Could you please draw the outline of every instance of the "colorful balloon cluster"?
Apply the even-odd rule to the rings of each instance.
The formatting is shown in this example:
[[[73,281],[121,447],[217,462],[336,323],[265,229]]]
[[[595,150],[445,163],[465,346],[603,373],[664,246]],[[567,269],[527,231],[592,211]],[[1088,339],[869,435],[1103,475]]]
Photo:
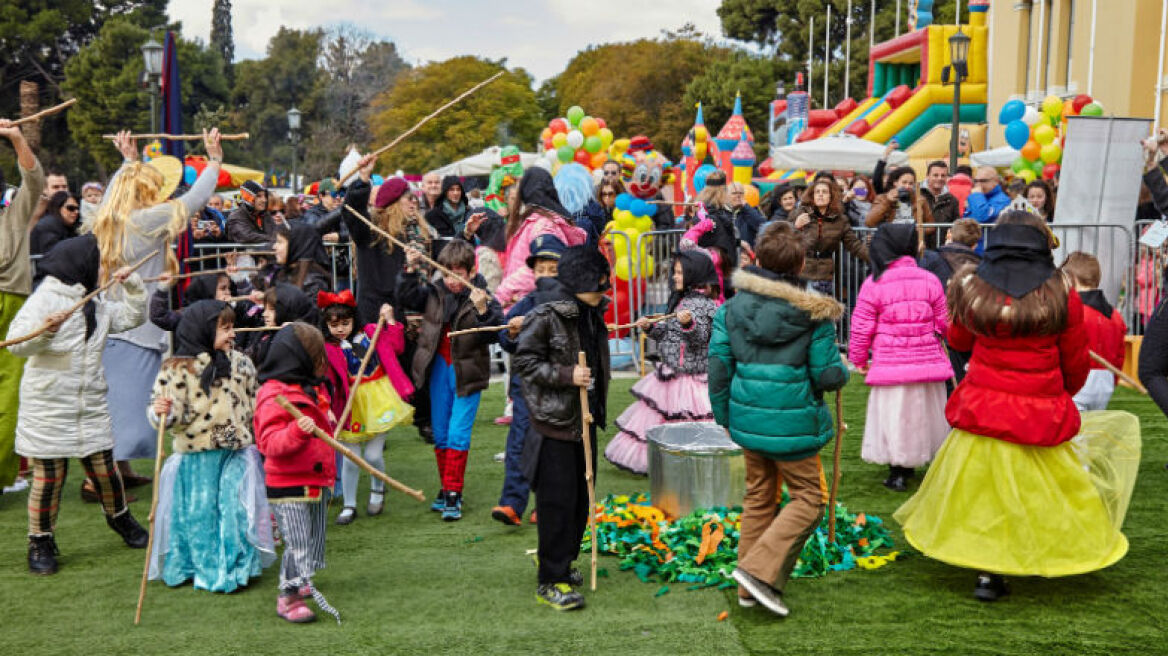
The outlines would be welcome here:
[[[601,166],[609,157],[608,152],[614,141],[614,136],[604,119],[586,115],[580,106],[573,106],[567,110],[567,117],[553,118],[541,133],[542,145],[549,160],[553,165],[575,161],[592,170]]]
[[[654,258],[647,252],[652,237],[641,238],[641,234],[649,232],[653,229],[653,219],[656,209],[654,205],[624,192],[616,197],[612,220],[605,228],[605,233],[620,232],[610,237],[616,257],[614,272],[618,280],[627,281],[631,278],[651,277],[655,270]],[[629,254],[632,249],[639,251]]]
[[[183,169],[183,182],[189,186],[193,185],[206,166],[207,162],[206,158],[201,156],[186,157]],[[226,170],[221,168],[216,183],[216,189],[220,190],[234,187],[231,174]]]
[[[1030,182],[1040,177],[1046,180],[1052,179],[1060,169],[1064,143],[1067,118],[1074,115],[1093,116],[1103,116],[1103,107],[1086,94],[1080,94],[1074,98],[1065,100],[1055,95],[1048,96],[1041,104],[1041,109],[1027,106],[1020,100],[1011,100],[1003,105],[999,114],[999,122],[1005,126],[1005,137],[1008,144],[1020,152],[1020,156],[1013,161],[1011,168],[1018,177]]]

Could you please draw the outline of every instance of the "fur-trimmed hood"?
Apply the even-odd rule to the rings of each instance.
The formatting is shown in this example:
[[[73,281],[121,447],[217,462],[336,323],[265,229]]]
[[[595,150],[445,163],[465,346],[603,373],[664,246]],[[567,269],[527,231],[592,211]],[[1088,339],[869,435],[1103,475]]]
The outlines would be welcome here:
[[[813,321],[829,320],[836,321],[842,317],[845,307],[833,298],[821,294],[813,290],[803,289],[783,280],[771,277],[775,275],[755,267],[737,270],[733,275],[732,284],[736,290],[748,292],[761,296],[783,300],[795,308],[806,312]]]

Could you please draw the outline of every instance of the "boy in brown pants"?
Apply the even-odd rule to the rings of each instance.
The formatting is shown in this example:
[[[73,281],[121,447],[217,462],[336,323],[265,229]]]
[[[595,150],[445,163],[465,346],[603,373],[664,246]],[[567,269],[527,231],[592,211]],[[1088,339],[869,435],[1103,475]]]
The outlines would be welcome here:
[[[798,276],[803,266],[805,249],[800,236],[788,223],[776,222],[767,227],[757,240],[756,251],[759,266],[747,266],[732,277],[737,294],[720,308],[715,318],[709,354],[709,391],[715,419],[743,449],[746,467],[746,490],[741,521],[738,568],[732,574],[739,583],[739,601],[744,607],[760,603],[780,617],[789,613],[782,599],[783,590],[803,546],[822,518],[828,495],[818,451],[833,437],[832,415],[823,394],[845,386],[849,373],[840,358],[833,322],[841,317],[844,308],[837,301],[808,289]],[[787,483],[790,500],[778,513],[775,501],[780,481]]]

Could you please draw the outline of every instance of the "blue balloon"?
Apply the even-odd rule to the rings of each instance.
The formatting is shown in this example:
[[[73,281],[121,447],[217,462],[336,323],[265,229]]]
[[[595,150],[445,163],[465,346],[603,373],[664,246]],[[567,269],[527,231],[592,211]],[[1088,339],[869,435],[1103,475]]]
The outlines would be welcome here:
[[[694,186],[695,192],[701,192],[705,186],[706,178],[718,169],[710,164],[705,164],[694,171]]]
[[[1030,138],[1030,128],[1022,120],[1015,120],[1006,125],[1005,136],[1007,143],[1016,150],[1020,150],[1026,145]]]
[[[634,198],[630,204],[629,211],[636,217],[647,216],[651,213],[652,207],[650,204],[638,198]]]
[[[619,210],[629,210],[633,199],[631,195],[627,193],[620,193],[615,200],[615,207]]]
[[[184,172],[183,179],[184,183],[188,185],[192,185],[196,182],[198,175],[197,171],[193,167],[188,165],[184,167]]]
[[[1021,120],[1025,113],[1026,105],[1020,100],[1015,99],[1007,102],[1001,108],[998,119],[1001,125],[1007,125],[1011,122]]]
[[[380,185],[384,183],[384,179],[381,175],[377,174],[373,174],[371,177],[371,184],[375,186]]]

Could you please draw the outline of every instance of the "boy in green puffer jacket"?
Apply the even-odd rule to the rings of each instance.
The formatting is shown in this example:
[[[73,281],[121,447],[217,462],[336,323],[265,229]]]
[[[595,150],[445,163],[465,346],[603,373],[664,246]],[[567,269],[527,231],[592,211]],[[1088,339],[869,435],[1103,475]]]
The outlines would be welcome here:
[[[849,375],[836,346],[834,322],[842,316],[843,306],[833,299],[807,289],[800,276],[806,251],[799,234],[788,224],[777,221],[766,228],[755,245],[759,267],[747,267],[734,274],[733,284],[738,293],[723,305],[715,317],[709,353],[709,392],[715,419],[743,449],[746,468],[746,491],[741,518],[738,567],[732,574],[739,583],[739,605],[752,606],[759,602],[781,617],[789,613],[780,596],[804,544],[822,518],[828,495],[818,451],[832,438],[834,426],[824,393],[844,387]],[[790,500],[776,516],[776,499],[780,483],[787,483]]]

